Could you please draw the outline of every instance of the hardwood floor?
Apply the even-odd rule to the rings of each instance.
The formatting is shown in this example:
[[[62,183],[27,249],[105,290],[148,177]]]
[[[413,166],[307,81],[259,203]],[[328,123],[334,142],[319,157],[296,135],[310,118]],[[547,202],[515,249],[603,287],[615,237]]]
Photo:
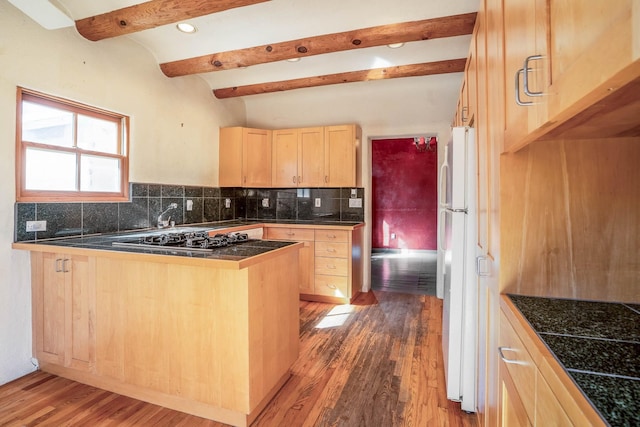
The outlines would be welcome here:
[[[360,296],[353,305],[334,305],[301,301],[300,312],[301,336],[300,357],[292,369],[292,376],[255,422],[254,427],[307,426],[350,426],[375,427],[398,426],[453,426],[476,427],[476,415],[461,412],[459,404],[446,400],[441,345],[441,301],[431,296],[374,291]],[[222,424],[156,406],[41,372],[36,372],[0,387],[0,426],[209,426],[222,427]]]
[[[374,290],[436,296],[437,251],[413,251],[409,253],[401,253],[390,251],[373,251],[371,261],[371,286]]]

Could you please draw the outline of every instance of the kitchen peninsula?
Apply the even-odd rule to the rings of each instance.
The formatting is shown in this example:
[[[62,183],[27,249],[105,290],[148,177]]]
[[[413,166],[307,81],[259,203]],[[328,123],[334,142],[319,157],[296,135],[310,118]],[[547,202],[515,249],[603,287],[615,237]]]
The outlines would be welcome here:
[[[167,251],[116,247],[111,243],[122,239],[122,235],[85,237],[29,243],[14,243],[12,247],[31,251],[34,352],[42,370],[87,384],[185,412],[236,426],[248,426],[289,377],[289,369],[298,356],[298,278],[289,271],[298,264],[298,253],[303,243],[260,241],[251,242],[244,255],[221,255],[184,252],[173,254]]]

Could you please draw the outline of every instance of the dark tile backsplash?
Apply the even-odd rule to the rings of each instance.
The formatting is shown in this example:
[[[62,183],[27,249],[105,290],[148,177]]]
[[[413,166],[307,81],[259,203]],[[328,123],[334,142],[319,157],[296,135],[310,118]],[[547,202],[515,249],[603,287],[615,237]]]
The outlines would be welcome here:
[[[108,203],[15,203],[15,241],[28,241],[47,238],[115,232],[149,228],[157,226],[158,216],[172,203],[176,203],[178,207],[164,214],[162,219],[175,221],[176,225],[204,223],[235,219],[293,221],[316,221],[357,222],[364,221],[364,208],[349,208],[350,188],[274,189],[259,189],[200,187],[189,186],[131,183],[131,202]],[[26,232],[26,221],[47,220],[47,232]],[[364,199],[364,188],[356,188],[356,197]],[[187,199],[192,201],[192,209],[187,211]],[[316,206],[317,198],[320,206]]]

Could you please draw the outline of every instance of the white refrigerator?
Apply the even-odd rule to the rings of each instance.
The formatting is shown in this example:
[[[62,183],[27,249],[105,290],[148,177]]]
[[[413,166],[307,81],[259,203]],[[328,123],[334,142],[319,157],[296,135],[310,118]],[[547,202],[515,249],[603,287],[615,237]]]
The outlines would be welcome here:
[[[444,149],[444,159],[439,172],[439,209],[437,295],[443,299],[443,327],[442,342],[448,400],[461,401],[461,409],[470,412],[476,412],[477,356],[477,281],[475,261],[477,240],[476,233],[476,157],[474,128],[466,127],[454,127],[450,139]]]

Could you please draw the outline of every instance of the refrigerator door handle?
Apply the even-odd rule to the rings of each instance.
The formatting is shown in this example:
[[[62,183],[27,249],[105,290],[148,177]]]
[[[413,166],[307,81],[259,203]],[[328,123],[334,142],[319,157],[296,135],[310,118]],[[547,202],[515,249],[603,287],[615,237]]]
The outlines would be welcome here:
[[[450,168],[446,162],[441,165],[440,169],[439,182],[440,199],[439,202],[440,206],[446,206],[446,193],[447,189],[446,187],[447,183],[446,179],[447,179],[448,168]],[[442,187],[444,183],[444,188]]]
[[[447,209],[441,209],[440,212],[440,216],[438,220],[439,231],[438,236],[438,249],[442,251],[444,251],[445,250],[443,242],[445,230],[445,225]]]

